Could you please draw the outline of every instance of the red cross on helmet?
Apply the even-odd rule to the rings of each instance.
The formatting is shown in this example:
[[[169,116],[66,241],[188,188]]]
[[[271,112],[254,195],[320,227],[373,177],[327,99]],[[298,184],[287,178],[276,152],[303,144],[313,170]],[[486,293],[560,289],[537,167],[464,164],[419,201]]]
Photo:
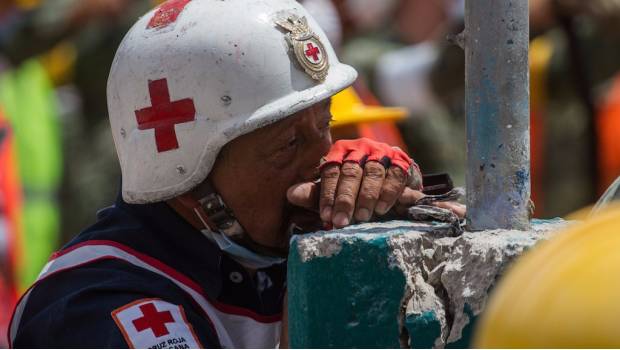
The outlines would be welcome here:
[[[130,203],[148,203],[166,200],[187,192],[206,179],[221,148],[235,138],[282,119],[332,96],[352,83],[357,75],[354,69],[339,62],[326,36],[309,14],[295,0],[233,0],[223,1],[169,0],[140,19],[128,33],[117,51],[108,82],[108,104],[112,131],[123,174],[123,198]]]

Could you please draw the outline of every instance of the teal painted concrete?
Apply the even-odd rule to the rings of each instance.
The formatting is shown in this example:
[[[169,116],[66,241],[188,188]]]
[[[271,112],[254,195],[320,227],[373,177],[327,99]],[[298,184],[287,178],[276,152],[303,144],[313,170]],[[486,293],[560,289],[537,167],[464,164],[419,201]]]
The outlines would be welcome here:
[[[434,312],[429,311],[422,314],[411,314],[406,316],[405,325],[410,337],[410,344],[412,349],[426,349],[431,348],[435,345],[435,341],[441,336],[441,327],[440,322]]]
[[[405,325],[409,334],[410,340],[410,345],[412,349],[424,349],[433,348],[437,340],[441,335],[441,326],[434,312],[426,312],[420,315],[414,314],[407,315]],[[473,313],[469,305],[465,305],[464,313],[469,316],[470,322],[462,331],[462,337],[458,340],[454,342],[446,344],[445,348],[450,349],[459,349],[470,348],[472,339],[478,319]]]
[[[478,318],[472,311],[470,306],[466,304],[463,313],[467,315],[470,321],[467,325],[462,331],[462,335],[460,339],[454,342],[448,343],[445,348],[450,349],[461,349],[470,348],[472,342],[475,329],[477,324]]]
[[[405,279],[402,271],[388,267],[388,253],[386,236],[380,235],[370,240],[365,240],[353,236],[343,244],[340,253],[328,258],[318,258],[302,263],[295,244],[293,244],[289,261],[289,319],[290,345],[294,348],[350,348],[355,347],[378,348],[399,348],[399,327],[397,318],[405,284]]]
[[[288,265],[289,344],[294,348],[397,348],[408,345],[412,348],[427,348],[439,345],[448,348],[469,348],[478,317],[482,311],[487,297],[505,268],[525,250],[548,237],[547,233],[566,224],[562,219],[532,221],[533,231],[467,232],[458,237],[450,237],[448,225],[415,223],[400,221],[353,226],[340,230],[297,236],[292,239]],[[432,285],[441,297],[441,303],[411,310],[423,310],[418,313],[404,313],[404,299],[407,289],[406,278],[414,277],[408,267],[422,263],[427,272],[416,275]],[[394,241],[406,242],[398,249],[406,249],[414,257],[426,258],[409,260],[395,264]],[[440,278],[429,282],[429,271],[440,264],[444,265]],[[445,312],[443,320],[436,312]]]

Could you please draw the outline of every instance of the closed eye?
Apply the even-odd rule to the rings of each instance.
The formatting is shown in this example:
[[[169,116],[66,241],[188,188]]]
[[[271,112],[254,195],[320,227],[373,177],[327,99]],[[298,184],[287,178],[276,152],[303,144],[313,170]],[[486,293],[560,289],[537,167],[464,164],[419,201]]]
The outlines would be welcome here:
[[[287,144],[287,147],[292,147],[296,145],[297,145],[298,141],[298,138],[296,137],[294,137],[290,139]]]
[[[323,121],[317,126],[319,130],[324,130],[330,127],[333,121],[333,119],[330,115],[330,118]]]

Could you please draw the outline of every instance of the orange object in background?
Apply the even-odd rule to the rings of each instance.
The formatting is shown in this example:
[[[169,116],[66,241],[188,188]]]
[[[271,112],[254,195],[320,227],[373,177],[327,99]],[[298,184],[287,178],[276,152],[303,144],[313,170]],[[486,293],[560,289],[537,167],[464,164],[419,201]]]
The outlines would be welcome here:
[[[608,94],[599,109],[599,114],[597,120],[597,129],[598,139],[600,184],[598,190],[600,195],[613,183],[616,178],[620,176],[620,74],[618,74],[614,80]]]
[[[396,146],[407,152],[407,147],[400,132],[396,124],[397,121],[405,119],[409,113],[406,109],[398,107],[387,107],[381,106],[375,97],[359,82],[352,87],[346,89],[333,97],[331,111],[333,116],[333,120],[331,128],[334,140],[345,139],[353,139],[363,137]]]
[[[530,51],[529,56],[530,60],[531,94],[530,112],[531,168],[531,188],[532,200],[535,204],[535,217],[540,217],[544,210],[544,159],[545,153],[544,144],[545,138],[544,120],[547,114],[548,91],[548,71],[554,48],[552,42],[547,38],[543,36],[535,39],[530,43]]]
[[[17,300],[18,294],[16,275],[18,265],[20,261],[19,248],[21,243],[20,238],[21,227],[20,223],[21,197],[21,188],[19,184],[16,158],[10,126],[0,110],[0,230],[0,334],[6,334],[14,306]],[[0,347],[6,347],[4,335],[0,339]]]

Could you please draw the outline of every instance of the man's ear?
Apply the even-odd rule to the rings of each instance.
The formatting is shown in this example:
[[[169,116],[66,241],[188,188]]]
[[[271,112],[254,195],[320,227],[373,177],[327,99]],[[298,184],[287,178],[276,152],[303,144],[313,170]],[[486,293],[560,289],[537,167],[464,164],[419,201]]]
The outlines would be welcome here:
[[[300,207],[314,211],[318,211],[319,205],[320,184],[315,182],[306,182],[291,186],[287,191],[287,199],[292,205]]]

